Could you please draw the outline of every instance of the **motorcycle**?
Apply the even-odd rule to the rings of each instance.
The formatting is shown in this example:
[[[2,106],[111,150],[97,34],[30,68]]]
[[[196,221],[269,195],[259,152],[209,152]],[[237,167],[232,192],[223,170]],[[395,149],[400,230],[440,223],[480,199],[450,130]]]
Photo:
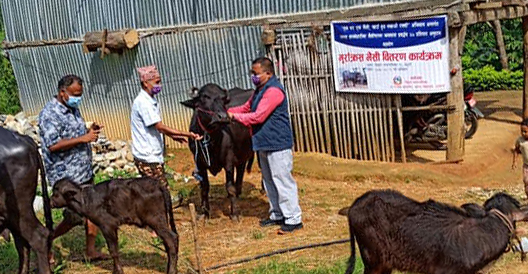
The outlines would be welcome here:
[[[404,117],[404,125],[406,126],[405,137],[406,143],[428,143],[439,149],[444,149],[447,147],[441,142],[447,140],[447,112],[444,110],[428,110],[424,111],[409,112]],[[469,139],[476,133],[478,126],[478,119],[485,117],[476,106],[477,101],[474,97],[474,91],[472,87],[467,86],[464,91],[464,112],[465,138]],[[446,94],[418,94],[414,95],[406,95],[402,96],[402,102],[404,106],[416,106],[439,105],[445,105],[447,100]]]

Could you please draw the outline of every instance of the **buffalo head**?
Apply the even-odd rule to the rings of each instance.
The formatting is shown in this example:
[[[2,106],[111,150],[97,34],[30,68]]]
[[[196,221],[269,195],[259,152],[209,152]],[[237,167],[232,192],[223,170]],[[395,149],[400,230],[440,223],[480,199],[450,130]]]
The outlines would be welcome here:
[[[53,187],[53,195],[52,193],[50,204],[52,208],[60,208],[68,206],[68,205],[73,206],[80,206],[82,200],[81,195],[81,189],[78,185],[67,179],[64,179],[57,182]]]
[[[490,211],[492,209],[498,210],[508,216],[513,222],[522,221],[528,221],[528,206],[521,207],[520,202],[515,199],[507,194],[503,193],[498,193],[494,195],[484,203],[484,207],[486,211]]]
[[[199,123],[204,126],[211,129],[215,127],[216,124],[229,123],[226,106],[230,101],[227,90],[224,89],[215,84],[208,84],[199,89],[194,86],[189,93],[192,98],[186,101],[180,102],[185,106],[194,109]]]

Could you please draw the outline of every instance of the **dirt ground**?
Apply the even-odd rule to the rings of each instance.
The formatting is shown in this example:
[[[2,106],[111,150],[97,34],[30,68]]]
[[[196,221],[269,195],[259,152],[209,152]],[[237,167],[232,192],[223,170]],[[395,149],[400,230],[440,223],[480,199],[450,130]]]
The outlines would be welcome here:
[[[295,154],[294,174],[299,186],[300,201],[303,212],[304,229],[291,235],[277,235],[276,228],[259,228],[258,219],[266,217],[268,206],[266,197],[260,193],[260,174],[257,167],[253,166],[253,172],[245,176],[244,191],[239,204],[241,211],[240,223],[229,220],[223,173],[210,178],[212,182],[211,195],[212,218],[207,222],[199,221],[198,232],[203,266],[209,267],[220,263],[268,252],[278,249],[347,238],[348,230],[345,217],[337,214],[339,209],[350,205],[356,197],[371,189],[395,189],[417,200],[433,199],[458,205],[468,202],[482,203],[494,190],[503,189],[523,199],[521,169],[512,170],[510,149],[518,135],[522,101],[520,92],[502,92],[477,93],[478,106],[487,116],[479,121],[479,127],[474,137],[466,142],[464,162],[457,164],[435,165],[431,162],[445,159],[445,152],[414,147],[407,150],[411,164],[363,162],[341,159],[319,154]],[[164,253],[149,245],[150,241],[147,231],[127,227],[121,231],[128,239],[123,258],[126,273],[163,273],[165,268]],[[214,273],[235,272],[239,269],[247,269],[272,260],[283,262],[301,260],[308,267],[334,263],[346,260],[350,248],[347,243],[333,246],[298,251],[210,272]],[[177,225],[181,238],[179,268],[182,273],[192,273],[188,266],[195,265],[194,248],[189,211],[185,208],[180,208],[176,210]],[[528,273],[528,264],[522,264],[517,254],[507,253],[491,269],[490,273]],[[177,172],[190,175],[194,167],[191,153],[187,150],[170,151],[176,157],[167,164]],[[71,263],[65,273],[111,273],[111,262],[89,264]],[[199,204],[197,188],[191,196],[190,201]],[[153,262],[160,266],[153,269]],[[189,185],[197,185],[192,180]]]

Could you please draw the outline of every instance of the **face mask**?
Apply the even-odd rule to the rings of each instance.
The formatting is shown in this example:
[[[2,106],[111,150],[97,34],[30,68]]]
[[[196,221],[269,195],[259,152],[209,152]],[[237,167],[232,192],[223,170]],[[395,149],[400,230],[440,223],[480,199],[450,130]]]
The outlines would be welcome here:
[[[155,84],[151,90],[151,94],[153,95],[156,95],[160,93],[162,88],[161,85],[156,84],[156,86]]]
[[[72,108],[78,108],[82,100],[82,96],[76,96],[68,95],[68,99],[69,100],[65,101],[66,105],[67,105]]]
[[[255,86],[258,86],[260,83],[260,77],[259,79],[258,75],[252,75],[251,78],[252,81]]]

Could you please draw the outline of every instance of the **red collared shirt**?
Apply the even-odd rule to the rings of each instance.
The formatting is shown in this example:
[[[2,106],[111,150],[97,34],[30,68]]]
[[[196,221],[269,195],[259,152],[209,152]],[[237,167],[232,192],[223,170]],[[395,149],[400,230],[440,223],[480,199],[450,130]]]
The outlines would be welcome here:
[[[241,123],[246,126],[250,126],[260,124],[262,124],[271,114],[283,101],[285,97],[283,92],[279,88],[275,87],[269,87],[265,92],[257,107],[256,111],[251,112],[251,106],[254,96],[244,104],[240,106],[230,108],[227,111],[234,114],[234,118]]]

